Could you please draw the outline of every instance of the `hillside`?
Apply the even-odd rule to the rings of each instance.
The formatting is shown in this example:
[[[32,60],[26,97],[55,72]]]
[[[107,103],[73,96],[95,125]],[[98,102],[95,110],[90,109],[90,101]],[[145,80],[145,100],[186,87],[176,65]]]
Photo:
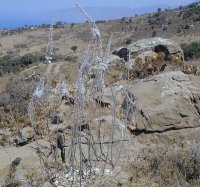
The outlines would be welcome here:
[[[179,44],[185,42],[190,42],[198,40],[199,32],[199,23],[200,25],[199,16],[199,4],[195,4],[185,7],[181,7],[177,9],[166,10],[152,14],[147,14],[142,16],[121,18],[121,20],[105,21],[102,23],[98,23],[99,27],[102,31],[103,37],[108,37],[112,33],[114,34],[113,39],[113,48],[119,47],[123,44],[124,45],[127,39],[131,39],[134,41],[144,38],[148,38],[152,36],[153,31],[156,32],[155,36],[160,36],[164,38],[172,38],[176,40]],[[1,31],[1,55],[6,55],[11,50],[18,51],[16,55],[23,55],[27,53],[44,53],[47,43],[47,32],[48,28],[40,27],[42,28],[34,28],[28,29],[24,29],[25,31],[16,30],[6,31]],[[55,28],[54,40],[55,54],[60,55],[73,55],[73,51],[70,50],[72,45],[78,45],[79,49],[75,55],[79,56],[83,51],[91,38],[89,32],[89,24],[77,24],[72,27],[71,25],[58,25],[58,28]]]
[[[105,187],[120,186],[126,187],[137,186],[184,186],[198,186],[200,181],[200,151],[199,147],[200,113],[200,39],[199,31],[200,23],[200,3],[194,3],[185,7],[169,10],[158,9],[156,13],[130,17],[124,17],[119,20],[99,21],[95,24],[88,14],[81,7],[77,7],[89,21],[85,23],[67,25],[60,23],[54,24],[53,35],[49,30],[49,25],[21,28],[14,30],[0,30],[0,148],[0,185],[5,187],[16,186],[58,187],[77,186]]]

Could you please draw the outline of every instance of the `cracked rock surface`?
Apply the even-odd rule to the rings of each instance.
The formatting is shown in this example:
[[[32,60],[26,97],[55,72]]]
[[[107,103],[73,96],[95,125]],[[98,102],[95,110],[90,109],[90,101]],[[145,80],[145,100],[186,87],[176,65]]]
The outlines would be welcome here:
[[[173,71],[169,72],[166,72],[146,79],[135,82],[135,83],[130,90],[131,94],[133,94],[135,101],[135,106],[133,110],[129,110],[129,116],[131,116],[129,123],[129,127],[131,131],[140,133],[163,132],[171,130],[190,128],[195,128],[200,126],[200,77],[196,77],[192,75],[187,75],[179,71]]]

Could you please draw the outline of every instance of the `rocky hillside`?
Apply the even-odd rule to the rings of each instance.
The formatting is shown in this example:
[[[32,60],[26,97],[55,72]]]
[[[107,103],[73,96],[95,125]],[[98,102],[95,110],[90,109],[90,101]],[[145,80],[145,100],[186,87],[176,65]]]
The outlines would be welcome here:
[[[158,10],[158,12],[151,14],[146,14],[141,16],[125,17],[120,20],[100,21],[97,23],[102,32],[103,37],[107,37],[113,32],[113,48],[130,43],[130,40],[135,41],[139,39],[148,38],[154,36],[159,36],[165,38],[171,38],[180,43],[195,41],[199,39],[199,29],[200,23],[199,18],[200,12],[199,3],[195,3],[188,6],[170,10]],[[47,42],[47,33],[48,27],[44,27],[40,27],[22,28],[21,29],[1,31],[0,46],[1,56],[6,54],[15,55],[23,55],[27,53],[37,53],[41,54],[45,53]],[[71,56],[71,55],[80,56],[84,50],[91,38],[89,32],[89,24],[73,24],[71,25],[57,25],[55,28],[54,41],[55,53],[56,55]],[[79,46],[75,55],[71,48],[74,45]]]
[[[57,25],[54,30],[54,58],[52,63],[46,64],[38,62],[43,60],[38,55],[46,52],[48,28],[43,27],[20,31],[2,31],[0,40],[3,64],[5,67],[5,60],[12,64],[8,67],[20,67],[0,77],[0,162],[0,185],[5,187],[12,186],[57,186],[124,186],[198,186],[200,179],[199,135],[200,125],[200,91],[199,60],[195,59],[195,65],[184,61],[184,54],[180,46],[182,42],[194,41],[198,40],[199,12],[199,3],[195,3],[185,7],[180,7],[174,10],[165,10],[150,14],[95,24],[71,25]],[[113,38],[109,38],[110,34],[113,34]],[[15,64],[13,59],[18,59]],[[75,45],[79,48],[71,48]],[[92,28],[93,34],[89,33]],[[87,14],[80,8],[83,13]]]

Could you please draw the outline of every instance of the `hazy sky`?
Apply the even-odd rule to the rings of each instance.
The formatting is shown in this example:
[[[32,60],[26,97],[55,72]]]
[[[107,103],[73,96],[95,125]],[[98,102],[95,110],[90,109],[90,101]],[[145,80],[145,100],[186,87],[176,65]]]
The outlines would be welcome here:
[[[140,7],[145,6],[160,4],[167,4],[170,6],[178,5],[183,4],[187,4],[195,1],[193,0],[77,0],[27,0],[0,0],[0,12],[30,12],[28,11],[34,12],[49,11],[62,9],[75,7],[75,3],[78,2],[83,6],[86,7],[129,7],[136,8]]]
[[[154,12],[160,7],[164,8],[173,7],[181,5],[185,5],[196,1],[194,0],[0,0],[0,29],[5,28],[13,28],[23,26],[26,24],[29,25],[37,25],[45,23],[50,23],[52,19],[52,15],[56,12],[57,17],[57,21],[63,21],[69,23],[76,22],[74,23],[85,21],[82,16],[80,12],[76,9],[67,9],[70,8],[75,8],[77,2],[90,13],[93,18],[98,19],[106,19],[104,20],[113,19],[118,19],[124,16],[131,16],[136,13],[140,14],[141,13],[152,12],[152,6]],[[145,11],[135,11],[132,9],[137,9],[142,7]],[[118,8],[112,9],[110,7],[116,7],[120,7]],[[62,15],[58,12],[62,12],[62,10],[64,10]],[[93,7],[93,10],[89,9],[89,7]],[[105,9],[100,9],[97,7],[102,7]],[[109,7],[107,11],[106,11],[105,7]],[[94,9],[95,6],[98,9]]]

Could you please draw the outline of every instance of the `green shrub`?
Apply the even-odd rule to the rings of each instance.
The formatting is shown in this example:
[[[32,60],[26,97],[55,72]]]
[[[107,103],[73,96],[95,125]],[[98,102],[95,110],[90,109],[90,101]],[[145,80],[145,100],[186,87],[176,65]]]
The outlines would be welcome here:
[[[200,42],[193,42],[189,44],[181,44],[181,48],[182,48],[184,52],[184,56],[186,60],[190,60],[194,58],[200,58]]]
[[[7,55],[0,57],[0,61],[1,73],[7,73],[14,72],[18,71],[31,64],[38,62],[43,62],[45,61],[45,57],[41,55],[33,54],[27,54],[21,57],[16,58],[10,55]]]
[[[105,23],[107,21],[105,20],[98,20],[97,19],[96,24],[102,23]]]
[[[72,49],[75,53],[78,47],[76,46],[72,46],[71,49],[71,51]]]
[[[65,61],[72,62],[76,62],[78,57],[76,56],[66,56],[68,57],[64,58]]]

